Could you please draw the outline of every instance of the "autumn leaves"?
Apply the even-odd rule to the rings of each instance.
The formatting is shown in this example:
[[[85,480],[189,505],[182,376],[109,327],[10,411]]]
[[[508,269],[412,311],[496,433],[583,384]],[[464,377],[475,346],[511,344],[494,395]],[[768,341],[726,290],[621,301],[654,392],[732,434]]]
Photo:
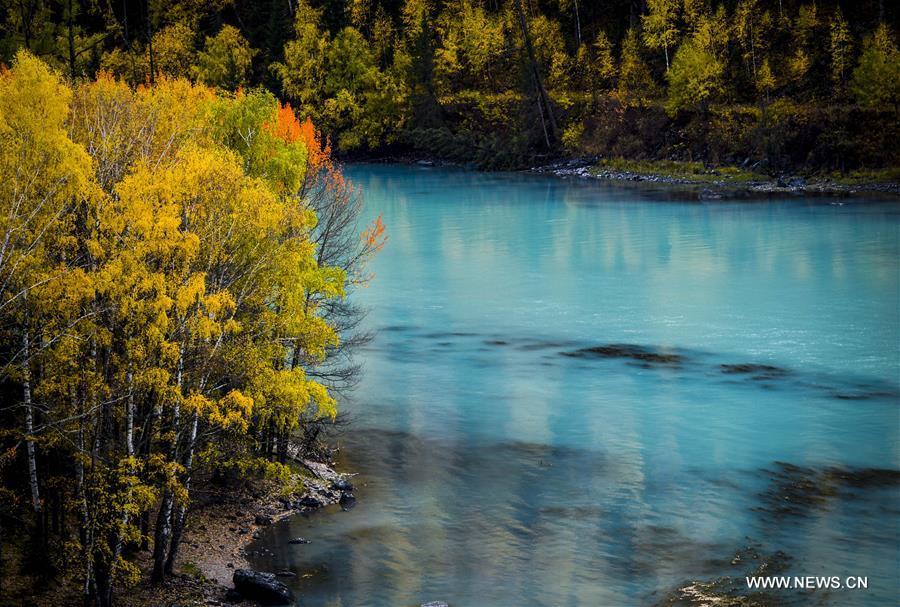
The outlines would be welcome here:
[[[325,384],[309,374],[340,342],[333,318],[321,307],[341,298],[360,276],[360,266],[384,241],[380,224],[350,238],[358,213],[352,186],[344,180],[312,126],[263,90],[225,95],[183,80],[158,79],[155,85],[134,88],[106,76],[70,87],[37,58],[22,52],[0,76],[0,316],[4,401],[0,422],[4,443],[16,448],[23,475],[7,470],[4,479],[28,478],[35,534],[48,560],[79,580],[86,594],[101,604],[110,604],[114,585],[136,580],[130,554],[153,536],[154,574],[158,579],[171,571],[176,560],[192,479],[199,474],[235,475],[251,471],[287,478],[284,458],[289,438],[304,419],[335,416],[336,404]],[[354,210],[340,226],[346,250],[332,255],[333,266],[322,262],[323,228],[315,214],[336,205]]]

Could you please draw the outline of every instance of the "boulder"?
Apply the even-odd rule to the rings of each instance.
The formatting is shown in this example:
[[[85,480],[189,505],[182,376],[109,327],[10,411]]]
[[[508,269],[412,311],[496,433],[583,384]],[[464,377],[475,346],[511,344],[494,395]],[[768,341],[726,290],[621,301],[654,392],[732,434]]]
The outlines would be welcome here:
[[[291,605],[295,600],[293,593],[287,586],[278,580],[274,574],[244,569],[237,569],[232,576],[235,589],[244,598],[256,601],[264,605]]]
[[[343,493],[340,498],[339,503],[343,511],[348,511],[352,509],[356,504],[356,499],[354,495],[350,493]]]
[[[269,516],[260,514],[255,517],[255,525],[265,526],[273,524],[273,519]]]
[[[343,478],[337,478],[331,483],[331,487],[336,490],[341,491],[353,491],[353,486],[350,482]]]
[[[302,544],[306,544],[310,543],[310,540],[300,537],[296,537],[298,538],[290,539],[288,543],[291,544],[297,545]]]

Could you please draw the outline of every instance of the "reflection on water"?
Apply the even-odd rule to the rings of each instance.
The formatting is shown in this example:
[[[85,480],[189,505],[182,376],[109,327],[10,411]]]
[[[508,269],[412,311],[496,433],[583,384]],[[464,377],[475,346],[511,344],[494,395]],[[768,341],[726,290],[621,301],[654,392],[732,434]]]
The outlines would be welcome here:
[[[359,167],[350,174],[364,189],[370,214],[383,213],[391,241],[374,265],[376,281],[356,295],[372,310],[367,322],[379,335],[362,355],[367,373],[349,409],[355,422],[342,439],[344,466],[359,473],[356,509],[291,519],[268,529],[258,544],[273,551],[253,562],[265,570],[291,569],[304,606],[404,606],[443,598],[458,607],[522,605],[624,605],[657,603],[687,580],[742,576],[781,549],[792,575],[868,575],[869,591],[817,593],[830,604],[891,605],[899,593],[900,489],[891,474],[877,482],[861,482],[867,468],[899,469],[900,206],[882,203],[835,206],[824,200],[702,204],[670,201],[641,191],[541,178],[394,167]],[[785,514],[771,504],[787,497],[803,506]],[[312,540],[304,546],[286,543],[298,535]],[[812,605],[804,594],[790,597]]]

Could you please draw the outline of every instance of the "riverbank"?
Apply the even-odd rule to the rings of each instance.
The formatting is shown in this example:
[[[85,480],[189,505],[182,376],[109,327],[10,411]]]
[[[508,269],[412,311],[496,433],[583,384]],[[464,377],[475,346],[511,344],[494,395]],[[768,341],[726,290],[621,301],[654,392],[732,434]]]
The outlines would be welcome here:
[[[569,178],[606,181],[628,185],[659,187],[683,193],[687,198],[701,200],[756,198],[774,195],[805,195],[847,197],[876,194],[900,197],[900,169],[886,169],[853,172],[845,175],[789,175],[773,176],[757,171],[759,163],[745,162],[743,166],[707,166],[699,162],[671,161],[635,161],[618,158],[572,157],[523,169],[523,172]],[[402,154],[382,156],[354,156],[346,161],[376,164],[393,164],[428,167],[451,167],[469,170],[482,170],[473,162],[461,162],[424,154]]]
[[[708,167],[698,162],[664,161],[630,161],[622,159],[603,159],[589,157],[569,159],[530,169],[532,173],[547,174],[563,177],[666,186],[679,189],[695,196],[700,200],[710,200],[773,195],[825,195],[846,196],[879,194],[900,195],[900,182],[896,179],[898,171],[894,169],[851,174],[844,176],[814,176],[786,175],[775,177],[754,171],[757,165],[746,162],[744,166]]]

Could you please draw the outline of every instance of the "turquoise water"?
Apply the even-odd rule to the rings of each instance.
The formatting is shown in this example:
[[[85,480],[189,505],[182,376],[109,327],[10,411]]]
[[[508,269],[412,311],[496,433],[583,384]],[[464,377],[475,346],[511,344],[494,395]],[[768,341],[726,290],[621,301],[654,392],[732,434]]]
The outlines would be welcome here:
[[[790,593],[795,604],[894,605],[900,591],[900,494],[896,484],[840,480],[843,469],[900,469],[900,207],[897,203],[800,199],[706,204],[676,199],[674,194],[553,178],[390,166],[353,166],[348,172],[365,194],[369,216],[382,213],[391,239],[372,267],[376,279],[354,297],[372,309],[366,321],[377,337],[360,355],[366,371],[352,402],[344,403],[353,423],[340,437],[343,466],[356,472],[357,508],[289,519],[268,529],[253,549],[270,551],[251,559],[259,569],[296,571],[292,584],[306,606],[401,606],[441,599],[456,607],[645,605],[657,603],[690,581],[743,576],[779,549],[788,557],[786,575],[866,576],[869,589]],[[790,494],[791,487],[814,488],[809,502]],[[286,543],[296,535],[312,540],[304,546]]]

